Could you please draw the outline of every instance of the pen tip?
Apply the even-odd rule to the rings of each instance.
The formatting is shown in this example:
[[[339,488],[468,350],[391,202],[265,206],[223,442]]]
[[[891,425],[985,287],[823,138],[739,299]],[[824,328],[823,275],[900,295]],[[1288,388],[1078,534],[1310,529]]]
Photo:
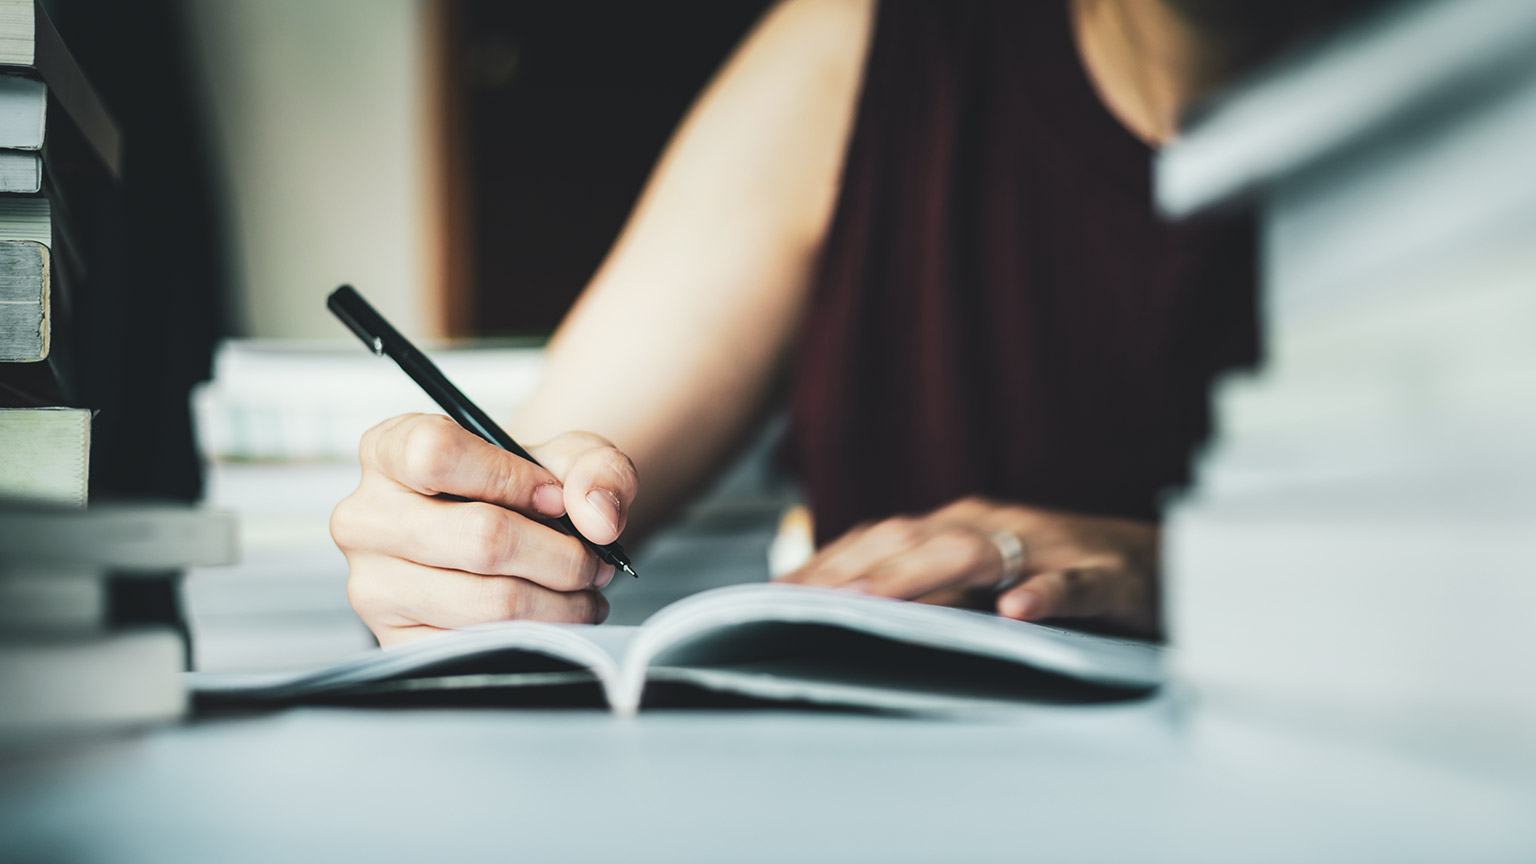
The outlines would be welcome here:
[[[628,563],[621,566],[623,570],[634,578],[638,578],[638,575],[632,567]]]

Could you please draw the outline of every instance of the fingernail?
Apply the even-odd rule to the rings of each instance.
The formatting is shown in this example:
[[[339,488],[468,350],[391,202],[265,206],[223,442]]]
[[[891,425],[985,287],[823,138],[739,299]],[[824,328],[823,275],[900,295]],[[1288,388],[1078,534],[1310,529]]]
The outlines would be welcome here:
[[[538,487],[533,494],[533,506],[541,513],[548,516],[560,516],[564,511],[563,489],[558,483],[548,483]]]
[[[615,574],[615,567],[610,564],[602,564],[597,573],[594,584],[599,589],[604,587],[611,582]]]
[[[596,511],[606,519],[612,529],[617,533],[619,529],[618,523],[620,506],[617,497],[611,492],[601,489],[593,489],[586,497],[588,501]]]
[[[608,618],[611,610],[611,606],[604,595],[596,594],[597,602],[597,607],[595,615],[594,623],[601,624]]]
[[[855,593],[867,593],[870,586],[869,580],[863,578],[859,578],[835,587],[841,590],[849,591]]]

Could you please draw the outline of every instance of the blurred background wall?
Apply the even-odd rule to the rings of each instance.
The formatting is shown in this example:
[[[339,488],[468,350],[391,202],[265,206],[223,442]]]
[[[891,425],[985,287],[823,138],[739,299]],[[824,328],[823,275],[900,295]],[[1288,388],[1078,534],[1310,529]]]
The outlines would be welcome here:
[[[423,4],[415,0],[183,0],[196,70],[201,76],[215,165],[226,194],[233,292],[231,307],[236,335],[260,337],[338,337],[337,327],[322,305],[325,294],[344,281],[354,283],[407,332],[433,331],[431,294],[424,286],[427,234],[422,225],[429,165],[424,74]]]
[[[693,98],[767,5],[766,0],[678,0],[605,4],[597,16],[588,4],[443,0],[177,0],[184,10],[229,222],[233,335],[248,337],[336,337],[320,301],[337,284],[353,282],[408,332],[458,336],[546,333],[559,321],[617,234],[656,157]]]

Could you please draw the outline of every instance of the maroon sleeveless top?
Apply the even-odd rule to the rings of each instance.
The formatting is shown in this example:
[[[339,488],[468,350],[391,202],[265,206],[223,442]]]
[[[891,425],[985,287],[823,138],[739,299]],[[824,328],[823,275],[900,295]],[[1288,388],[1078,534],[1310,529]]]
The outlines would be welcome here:
[[[1208,384],[1221,369],[1253,361],[1255,352],[1253,231],[1248,220],[1174,226],[1158,221],[1151,209],[1150,152],[1101,106],[1080,64],[1063,0],[937,3],[887,0],[879,6],[840,193],[796,351],[787,446],[815,517],[817,540],[825,543],[861,521],[929,510],[971,493],[1079,512],[1153,519],[1162,492],[1187,481],[1191,452],[1208,431]]]

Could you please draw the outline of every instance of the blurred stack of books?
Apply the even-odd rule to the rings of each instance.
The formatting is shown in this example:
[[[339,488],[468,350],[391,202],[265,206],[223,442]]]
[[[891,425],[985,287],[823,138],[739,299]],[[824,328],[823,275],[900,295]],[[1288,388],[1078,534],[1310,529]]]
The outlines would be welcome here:
[[[1536,7],[1490,0],[1395,5],[1228,94],[1161,158],[1159,200],[1175,217],[1257,191],[1262,215],[1262,317],[1266,358],[1260,371],[1233,376],[1216,393],[1216,436],[1198,472],[1196,492],[1174,506],[1166,527],[1170,624],[1184,678],[1207,704],[1259,721],[1317,730],[1451,765],[1529,781],[1536,767],[1536,691],[1529,686],[1536,657],[1536,566],[1530,553],[1536,503],[1536,174],[1530,170],[1530,143],[1536,136]]]
[[[229,564],[237,555],[236,521],[230,513],[176,504],[115,504],[80,508],[34,500],[10,499],[0,502],[0,736],[62,732],[141,724],[180,717],[187,704],[181,673],[187,668],[185,636],[174,620],[174,610],[146,608],[142,582],[162,580],[188,566]]]
[[[0,378],[0,403],[9,406],[68,403],[76,398],[78,354],[83,348],[71,339],[79,307],[89,301],[91,270],[99,264],[110,241],[101,216],[116,193],[121,169],[122,135],[98,95],[65,46],[42,7],[33,0],[0,0],[0,362],[37,364],[27,368],[6,368]]]
[[[354,341],[318,342],[271,340],[235,340],[222,343],[215,354],[213,378],[193,391],[193,407],[200,449],[209,460],[314,460],[355,462],[362,433],[383,420],[407,412],[441,413],[441,409],[390,360],[371,355]],[[540,343],[529,341],[423,345],[442,371],[494,418],[508,419],[528,397],[542,376],[544,354]]]
[[[82,314],[104,319],[119,302],[102,284],[115,267],[112,207],[119,190],[122,145],[119,129],[36,0],[0,0],[0,734],[144,722],[180,715],[185,703],[179,675],[185,667],[185,630],[175,604],[175,580],[186,565],[228,563],[235,555],[234,525],[230,515],[178,506],[128,503],[87,507],[91,478],[92,406],[82,403],[82,376],[116,362],[109,349],[73,338]]]

